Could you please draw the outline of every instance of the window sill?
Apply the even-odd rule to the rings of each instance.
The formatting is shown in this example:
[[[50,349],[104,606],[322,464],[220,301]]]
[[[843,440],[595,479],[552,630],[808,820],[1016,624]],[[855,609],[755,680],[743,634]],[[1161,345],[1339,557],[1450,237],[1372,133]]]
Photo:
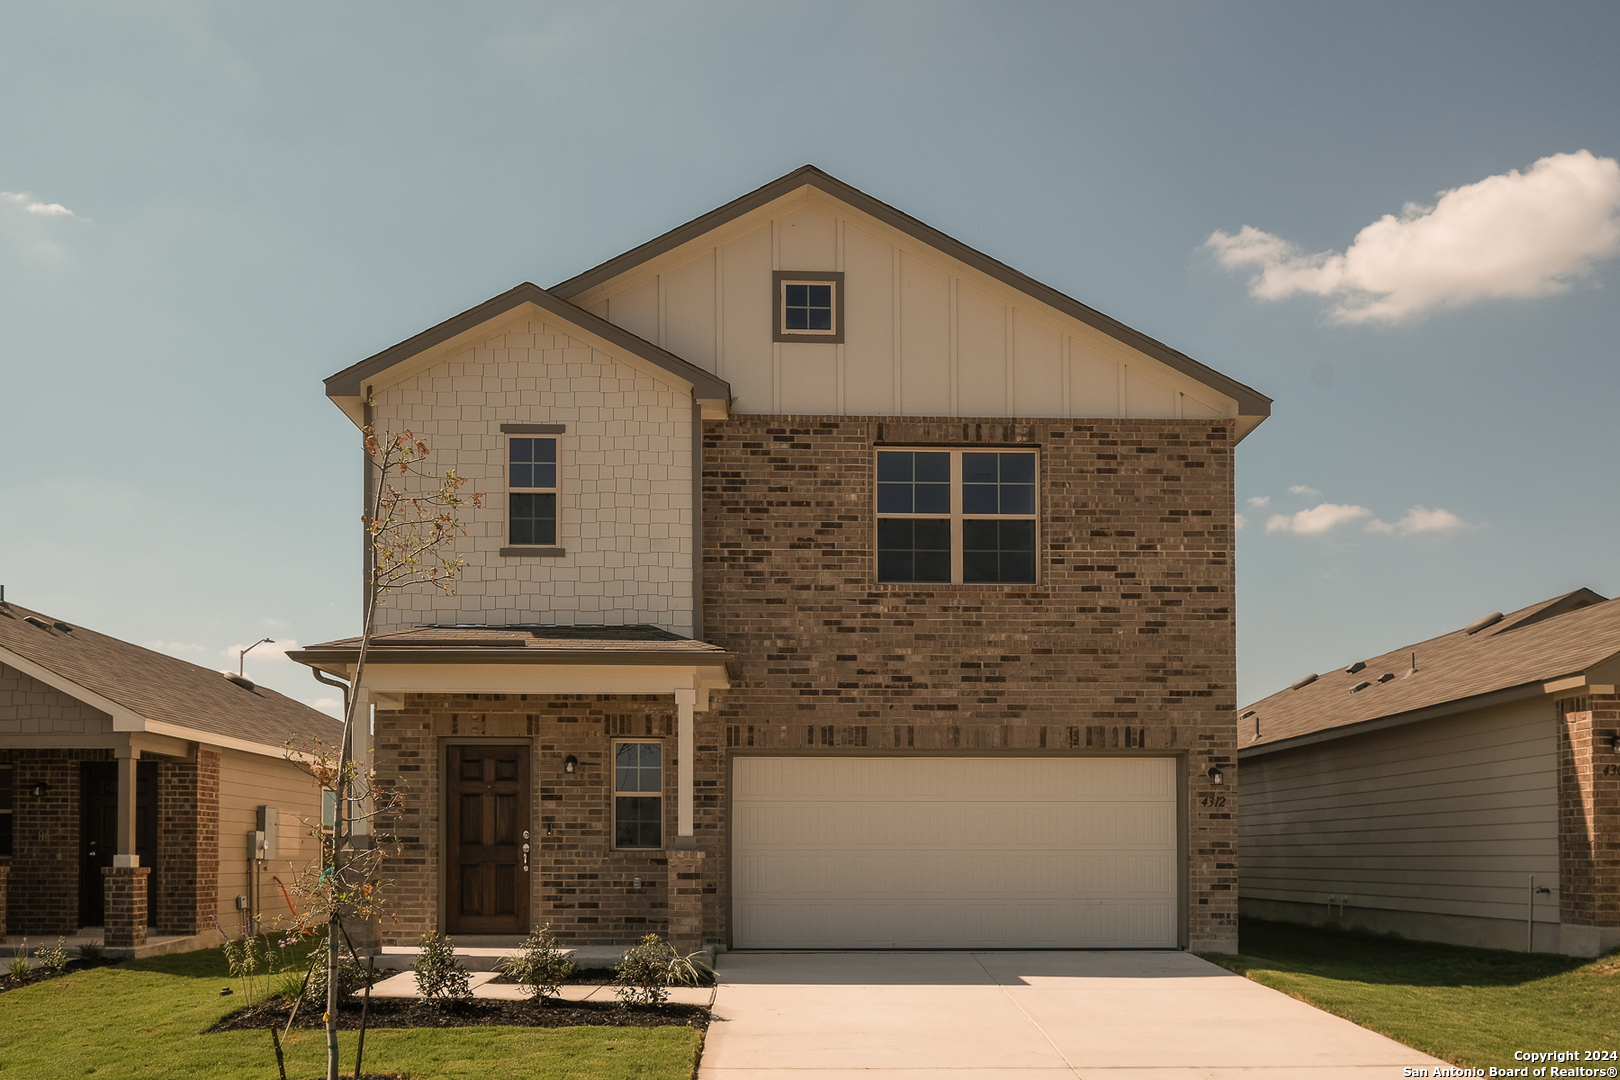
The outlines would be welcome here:
[[[500,557],[535,558],[558,558],[566,556],[566,549],[558,547],[522,546],[502,547],[498,552]]]

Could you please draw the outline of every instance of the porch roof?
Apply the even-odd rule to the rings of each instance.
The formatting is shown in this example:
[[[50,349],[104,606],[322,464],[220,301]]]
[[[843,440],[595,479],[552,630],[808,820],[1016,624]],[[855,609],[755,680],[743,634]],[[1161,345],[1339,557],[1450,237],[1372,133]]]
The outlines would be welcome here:
[[[736,655],[718,646],[645,624],[621,626],[580,625],[424,625],[374,635],[366,654],[365,686],[372,691],[386,693],[474,690],[546,693],[667,693],[678,687],[695,687],[701,691],[726,687],[740,674]],[[287,654],[293,659],[343,678],[351,678],[359,657],[360,638],[352,637],[315,645]]]

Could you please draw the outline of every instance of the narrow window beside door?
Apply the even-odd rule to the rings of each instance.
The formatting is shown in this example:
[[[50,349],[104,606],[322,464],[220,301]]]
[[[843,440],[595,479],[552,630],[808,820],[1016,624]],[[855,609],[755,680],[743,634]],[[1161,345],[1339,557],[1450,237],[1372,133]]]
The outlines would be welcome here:
[[[659,742],[616,742],[614,748],[614,804],[615,848],[658,848],[662,847],[663,777],[662,746]]]

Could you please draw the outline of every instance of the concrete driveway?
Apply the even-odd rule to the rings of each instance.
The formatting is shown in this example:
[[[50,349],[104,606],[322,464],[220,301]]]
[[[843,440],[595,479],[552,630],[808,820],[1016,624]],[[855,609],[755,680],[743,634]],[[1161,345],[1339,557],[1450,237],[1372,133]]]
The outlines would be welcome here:
[[[828,1080],[845,1077],[894,1080],[946,1075],[955,1080],[1038,1080],[1079,1077],[1095,1080],[1218,1080],[1229,1078],[1397,1078],[1406,1066],[1440,1066],[1435,1059],[1181,952],[861,952],[857,953],[728,953],[720,956],[720,985],[699,1071],[699,1080]]]

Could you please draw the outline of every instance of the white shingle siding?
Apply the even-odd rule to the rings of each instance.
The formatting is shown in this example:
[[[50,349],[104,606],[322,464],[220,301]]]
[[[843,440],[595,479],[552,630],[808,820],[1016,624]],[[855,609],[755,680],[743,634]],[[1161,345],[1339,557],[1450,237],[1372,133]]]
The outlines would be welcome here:
[[[693,531],[693,405],[690,392],[534,319],[519,323],[376,394],[375,422],[379,430],[411,429],[429,441],[434,472],[453,469],[486,497],[484,509],[464,512],[467,531],[454,548],[468,563],[452,597],[424,587],[394,595],[378,617],[383,630],[437,622],[584,624],[621,625],[648,622],[684,635],[692,632]],[[500,430],[501,423],[564,423],[560,446],[559,545],[568,553],[562,558],[506,557],[505,440]]]

